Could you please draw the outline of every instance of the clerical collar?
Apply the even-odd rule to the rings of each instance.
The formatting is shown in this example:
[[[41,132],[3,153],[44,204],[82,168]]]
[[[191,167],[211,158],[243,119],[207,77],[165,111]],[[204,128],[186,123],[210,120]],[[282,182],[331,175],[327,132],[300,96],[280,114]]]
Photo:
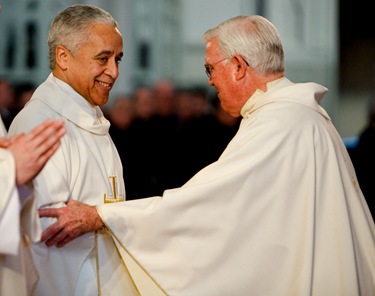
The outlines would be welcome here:
[[[240,113],[243,118],[248,118],[248,117],[251,112],[253,108],[266,93],[275,88],[276,88],[277,83],[278,84],[282,81],[287,80],[287,78],[283,77],[282,77],[275,80],[271,81],[266,84],[267,91],[265,92],[259,89],[257,89],[254,93],[247,101],[242,108]]]

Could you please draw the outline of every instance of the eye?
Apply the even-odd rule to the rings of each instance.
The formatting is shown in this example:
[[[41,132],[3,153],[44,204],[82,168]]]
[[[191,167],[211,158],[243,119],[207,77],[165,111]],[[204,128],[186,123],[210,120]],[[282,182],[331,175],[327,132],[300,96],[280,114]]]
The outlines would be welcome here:
[[[106,63],[108,60],[108,58],[106,57],[100,57],[97,59],[101,62]]]
[[[121,59],[123,58],[119,57],[115,59],[116,63],[118,64],[123,60]]]

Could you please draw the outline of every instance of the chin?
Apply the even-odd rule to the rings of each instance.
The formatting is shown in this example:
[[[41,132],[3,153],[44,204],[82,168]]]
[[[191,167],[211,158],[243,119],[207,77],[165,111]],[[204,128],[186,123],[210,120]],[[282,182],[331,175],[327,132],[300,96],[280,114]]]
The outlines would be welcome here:
[[[106,104],[108,101],[108,100],[104,101],[103,101],[98,104],[98,106],[102,106]]]
[[[108,101],[109,97],[100,97],[102,98],[98,98],[95,102],[94,100],[95,105],[100,106],[105,105]]]

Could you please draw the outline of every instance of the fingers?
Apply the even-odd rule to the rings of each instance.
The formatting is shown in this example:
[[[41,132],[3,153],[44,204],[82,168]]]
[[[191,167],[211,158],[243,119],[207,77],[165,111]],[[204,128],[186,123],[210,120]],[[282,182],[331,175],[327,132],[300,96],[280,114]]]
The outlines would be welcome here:
[[[43,241],[45,240],[45,243],[48,247],[55,246],[59,248],[63,247],[63,246],[69,242],[75,238],[72,238],[67,235],[64,231],[65,230],[61,230],[57,232],[54,232],[54,230],[48,231],[48,227],[47,229],[44,233],[43,231],[42,240]],[[54,233],[54,234],[47,239],[47,235],[51,234],[49,233]]]
[[[45,121],[34,128],[29,132],[29,135],[32,137],[34,137],[45,129],[51,124],[52,124],[53,120],[49,118],[50,119],[45,120]]]
[[[48,151],[52,147],[54,147],[56,143],[58,143],[60,139],[65,133],[64,123],[62,120],[54,121],[49,119],[44,122],[29,132],[28,136],[31,141],[33,141],[34,145],[39,148],[39,152],[41,155]]]
[[[67,236],[64,231],[64,227],[60,221],[59,219],[61,215],[63,215],[62,211],[58,208],[47,208],[45,209],[39,209],[38,211],[40,219],[41,218],[46,217],[57,218],[57,222],[51,225],[42,233],[41,240],[43,243],[45,240],[45,244],[50,247],[51,246],[56,245],[56,246]]]
[[[41,166],[46,163],[51,156],[56,152],[60,145],[60,142],[56,142],[51,148],[47,150],[40,156],[38,161],[40,166]]]
[[[92,231],[100,229],[103,224],[98,214],[95,206],[91,206],[75,200],[71,200],[66,203],[66,207],[56,208],[47,208],[38,210],[41,218],[48,217],[56,218],[57,222],[49,226],[42,234],[42,241],[45,241],[47,246],[52,246],[61,247],[78,237]]]
[[[44,141],[40,140],[41,141],[39,145],[36,149],[36,154],[40,155],[39,162],[41,165],[43,164],[54,154],[61,144],[60,139],[65,133],[65,129],[63,128],[50,136]]]
[[[70,231],[69,232],[67,226],[63,227],[59,225],[58,221],[47,228],[42,234],[41,242],[45,241],[45,243],[48,247],[55,246],[59,248],[62,247],[80,235],[75,233],[75,232]]]
[[[25,133],[21,133],[19,134],[14,136],[9,139],[10,143],[11,144],[15,142],[24,137],[25,137]]]
[[[0,137],[0,148],[6,148],[10,145],[10,141],[8,139],[4,137]]]
[[[20,185],[30,181],[39,173],[50,158],[56,151],[60,145],[60,140],[66,131],[62,120],[55,121],[51,119],[48,119],[30,131],[29,133],[11,138],[11,143],[8,148],[12,153],[15,159],[16,165],[16,179],[17,185]]]
[[[40,218],[46,217],[57,218],[58,218],[60,213],[59,212],[59,208],[42,208],[44,209],[39,209],[38,212]]]
[[[59,242],[61,237],[63,236],[62,233],[61,229],[58,227],[57,222],[47,228],[42,234],[41,241],[44,242],[45,240],[45,244],[48,246],[52,246]]]
[[[58,222],[55,222],[55,223],[51,225],[42,233],[41,240],[42,242],[48,240],[46,239],[50,239],[55,236],[61,231],[61,226],[60,228]],[[39,209],[38,212],[40,218],[46,217],[57,218],[59,217],[59,210],[55,208],[48,208],[46,209]]]
[[[57,126],[63,125],[63,124],[62,120],[54,121],[52,119],[48,119],[34,128],[28,133],[28,135],[31,139],[35,138],[39,135],[43,135],[43,134],[47,135],[51,133],[51,132],[53,130],[53,126],[57,124]],[[51,130],[51,126],[52,128],[52,130]]]
[[[69,242],[73,240],[79,236],[87,232],[85,229],[85,223],[80,216],[81,209],[76,206],[81,203],[74,201],[70,201],[67,203],[67,207],[57,208],[47,208],[39,210],[39,214],[40,218],[49,217],[56,218],[57,222],[49,226],[42,234],[41,242],[43,240],[48,247],[52,246],[62,247]]]
[[[41,242],[45,241],[45,243],[48,247],[55,246],[59,248],[62,247],[80,235],[75,235],[74,232],[69,232],[66,227],[63,228],[59,226],[57,221],[56,223],[52,225],[45,230],[42,235]]]
[[[67,236],[66,235],[64,239],[63,240],[62,238],[58,240],[60,241],[55,243],[56,247],[60,248],[64,246],[68,243],[74,239],[74,237]]]

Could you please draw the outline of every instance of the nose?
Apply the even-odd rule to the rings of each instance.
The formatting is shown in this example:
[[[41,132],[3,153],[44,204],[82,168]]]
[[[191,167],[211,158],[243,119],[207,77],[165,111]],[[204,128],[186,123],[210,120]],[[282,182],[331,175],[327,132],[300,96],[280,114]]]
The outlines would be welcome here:
[[[116,79],[119,75],[119,66],[117,60],[113,59],[110,59],[107,66],[105,73],[110,76],[114,79]]]
[[[208,79],[208,83],[210,86],[214,86],[214,84],[212,80],[212,77],[209,77]]]

